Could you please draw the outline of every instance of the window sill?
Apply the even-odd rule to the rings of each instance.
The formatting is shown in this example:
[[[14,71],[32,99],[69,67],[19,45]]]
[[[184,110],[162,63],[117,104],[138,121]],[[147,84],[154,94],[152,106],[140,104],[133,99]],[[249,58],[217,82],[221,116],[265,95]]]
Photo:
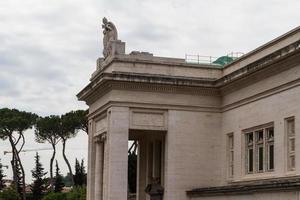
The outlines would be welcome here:
[[[296,174],[296,172],[295,171],[291,171],[291,172],[283,174],[277,175],[279,174],[274,174],[274,172],[268,172],[256,174],[248,174],[243,177],[239,178],[241,179],[236,179],[228,180],[228,183],[235,184],[235,183],[239,184],[240,183],[257,182],[274,180],[279,179],[285,179],[296,178],[300,179],[300,174]]]
[[[246,182],[250,181],[261,180],[277,178],[279,176],[275,174],[274,171],[270,171],[268,172],[262,172],[251,174],[247,174],[242,177],[238,180],[232,180],[231,182],[233,183]]]

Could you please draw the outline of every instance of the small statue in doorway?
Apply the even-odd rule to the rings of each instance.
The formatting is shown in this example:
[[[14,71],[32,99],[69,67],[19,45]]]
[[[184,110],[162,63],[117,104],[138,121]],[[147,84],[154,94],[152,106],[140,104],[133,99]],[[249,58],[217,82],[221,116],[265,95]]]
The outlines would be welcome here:
[[[145,192],[150,195],[150,200],[163,200],[164,189],[161,185],[160,182],[160,178],[153,178],[153,180],[151,184],[148,184],[146,188],[145,187]]]

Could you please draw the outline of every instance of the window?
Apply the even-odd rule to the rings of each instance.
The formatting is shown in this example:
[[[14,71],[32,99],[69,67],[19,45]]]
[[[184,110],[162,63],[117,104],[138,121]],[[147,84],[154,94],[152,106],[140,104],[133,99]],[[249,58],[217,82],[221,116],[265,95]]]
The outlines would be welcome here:
[[[228,166],[228,177],[233,177],[234,173],[234,138],[233,133],[231,133],[227,135],[227,150]]]
[[[293,118],[287,118],[285,121],[286,128],[287,144],[288,159],[287,160],[288,170],[291,171],[295,170],[295,119]]]
[[[250,129],[245,134],[245,145],[246,149],[245,152],[246,168],[246,172],[249,174],[261,172],[272,171],[274,170],[274,130],[273,125],[267,125],[265,126],[260,126],[260,128],[256,128]]]

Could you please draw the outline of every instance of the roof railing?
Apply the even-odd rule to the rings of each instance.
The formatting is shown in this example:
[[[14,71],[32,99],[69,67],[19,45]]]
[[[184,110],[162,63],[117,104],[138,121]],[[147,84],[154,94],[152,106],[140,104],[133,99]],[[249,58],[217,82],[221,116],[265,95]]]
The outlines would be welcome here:
[[[218,57],[209,56],[205,56],[197,54],[198,55],[185,54],[185,61],[188,63],[204,64],[212,64]]]
[[[185,62],[187,63],[202,64],[217,65],[221,65],[218,63],[216,63],[214,62],[221,57],[209,56],[201,55],[197,54],[195,55],[189,54],[185,54]],[[234,60],[244,55],[244,53],[240,52],[232,52],[228,54],[225,56],[232,58],[231,60]]]

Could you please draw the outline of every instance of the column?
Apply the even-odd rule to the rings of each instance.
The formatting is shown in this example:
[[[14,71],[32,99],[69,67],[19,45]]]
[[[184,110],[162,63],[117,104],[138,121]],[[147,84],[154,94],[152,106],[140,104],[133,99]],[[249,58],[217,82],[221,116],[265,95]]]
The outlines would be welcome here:
[[[107,161],[107,169],[108,175],[106,180],[107,182],[107,191],[104,191],[104,199],[111,200],[122,200],[127,199],[127,195],[128,159],[128,143],[129,121],[129,107],[111,107],[108,112],[108,122],[109,124],[107,136],[107,152],[105,156],[108,156]]]
[[[94,188],[95,194],[95,200],[102,200],[103,198],[103,155],[104,157],[103,152],[104,154],[103,149],[104,144],[99,138],[95,144],[96,146],[95,169],[95,190]]]
[[[95,144],[93,140],[93,131],[92,120],[90,120],[89,125],[88,144],[89,142],[88,149],[88,158],[87,183],[87,200],[95,200],[94,197],[94,188],[95,166],[94,168],[95,160]]]

